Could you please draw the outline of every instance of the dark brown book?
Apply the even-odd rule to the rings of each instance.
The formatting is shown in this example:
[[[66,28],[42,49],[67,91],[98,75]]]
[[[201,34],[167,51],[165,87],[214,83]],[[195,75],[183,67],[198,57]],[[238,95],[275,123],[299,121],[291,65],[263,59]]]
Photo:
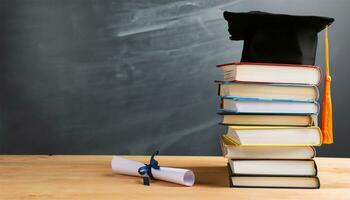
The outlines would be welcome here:
[[[229,163],[227,166],[229,174],[230,187],[251,188],[279,188],[284,189],[282,188],[299,189],[316,189],[320,188],[320,182],[318,176],[277,176],[255,175],[233,175],[232,170]]]

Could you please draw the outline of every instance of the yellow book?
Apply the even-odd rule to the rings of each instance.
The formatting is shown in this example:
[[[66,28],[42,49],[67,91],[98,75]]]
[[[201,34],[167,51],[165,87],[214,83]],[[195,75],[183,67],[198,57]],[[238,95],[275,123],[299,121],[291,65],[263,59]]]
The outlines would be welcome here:
[[[322,143],[322,136],[321,131],[318,127],[314,126],[308,127],[287,127],[265,126],[229,126],[227,134],[223,135],[222,138],[226,144],[240,146],[320,146]]]
[[[225,114],[224,112],[223,116],[223,120],[221,124],[227,125],[230,126],[296,126],[301,127],[312,126],[316,124],[316,119],[315,115],[289,115],[267,114],[251,114],[247,115],[235,114]]]

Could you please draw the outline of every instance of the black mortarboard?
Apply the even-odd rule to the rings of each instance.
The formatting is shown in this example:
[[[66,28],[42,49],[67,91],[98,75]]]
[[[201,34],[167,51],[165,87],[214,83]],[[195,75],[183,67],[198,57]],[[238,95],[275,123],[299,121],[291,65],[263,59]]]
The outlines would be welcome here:
[[[231,35],[230,40],[244,40],[244,45],[241,60],[241,62],[279,63],[290,64],[301,64],[314,65],[315,61],[317,42],[317,33],[324,29],[326,26],[331,24],[334,20],[333,18],[312,16],[297,16],[281,14],[273,14],[259,11],[255,11],[244,13],[235,13],[224,11],[224,17],[228,23],[229,28],[228,30]]]

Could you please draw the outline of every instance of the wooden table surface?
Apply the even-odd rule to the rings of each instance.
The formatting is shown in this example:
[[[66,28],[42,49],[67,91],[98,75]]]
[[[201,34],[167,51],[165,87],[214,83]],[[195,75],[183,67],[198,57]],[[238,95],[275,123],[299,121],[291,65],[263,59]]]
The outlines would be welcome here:
[[[150,186],[143,186],[141,178],[115,174],[111,170],[110,163],[112,156],[0,156],[0,200],[27,199],[41,199],[45,200],[62,199],[76,200],[91,199],[141,199],[145,200],[150,199],[154,200],[162,199],[259,199],[333,199],[337,200],[344,199],[350,199],[350,159],[338,158],[316,158],[319,170],[319,177],[321,181],[321,189],[262,189],[228,188],[228,176],[226,168],[226,159],[219,157],[162,156],[156,157],[161,166],[168,166],[188,168],[192,169],[197,177],[194,187],[186,187],[161,181],[152,181]],[[149,157],[139,156],[126,156],[127,158],[147,163]]]

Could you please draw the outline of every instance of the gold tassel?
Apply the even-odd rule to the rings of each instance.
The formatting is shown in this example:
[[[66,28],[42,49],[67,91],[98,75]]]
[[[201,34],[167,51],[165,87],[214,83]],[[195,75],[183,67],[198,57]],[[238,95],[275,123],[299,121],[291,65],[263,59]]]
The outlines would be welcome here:
[[[325,47],[325,72],[324,89],[322,107],[322,111],[321,128],[322,132],[323,144],[332,144],[333,142],[333,130],[332,113],[332,109],[331,88],[331,79],[329,67],[329,55],[328,34],[328,26],[326,26],[325,31],[325,39],[324,43]]]

